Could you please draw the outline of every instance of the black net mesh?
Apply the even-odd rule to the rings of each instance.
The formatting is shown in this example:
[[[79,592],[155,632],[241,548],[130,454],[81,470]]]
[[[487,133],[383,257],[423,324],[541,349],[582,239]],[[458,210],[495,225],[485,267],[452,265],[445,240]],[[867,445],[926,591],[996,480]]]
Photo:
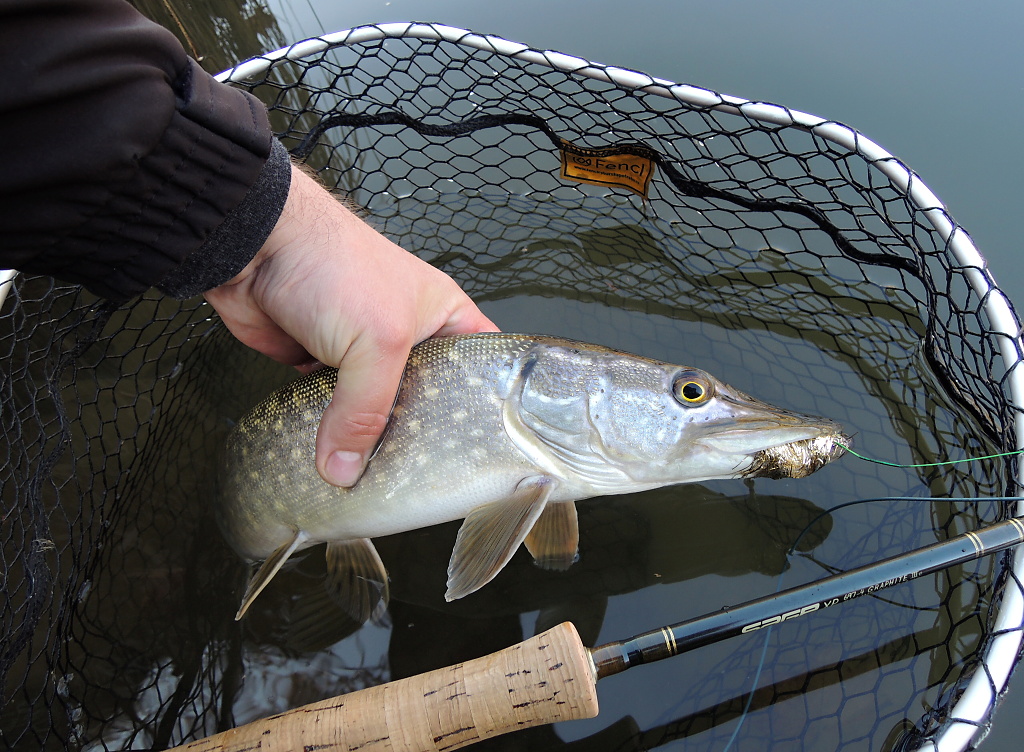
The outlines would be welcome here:
[[[455,526],[442,526],[381,540],[379,548],[391,574],[393,602],[383,623],[356,628],[323,596],[319,555],[308,556],[275,581],[242,624],[232,621],[247,569],[223,544],[212,520],[220,445],[234,419],[293,374],[234,343],[205,303],[146,297],[119,309],[49,279],[18,277],[0,313],[3,429],[2,594],[0,601],[0,744],[11,749],[160,749],[310,701],[488,653],[568,617],[592,645],[708,612],[967,531],[1012,514],[1018,469],[1014,458],[914,469],[876,466],[848,458],[807,479],[683,487],[580,504],[581,560],[565,575],[539,571],[519,555],[486,589],[449,605],[441,597]],[[267,105],[280,138],[332,187],[350,195],[383,233],[451,274],[504,329],[566,335],[702,368],[771,403],[840,420],[867,454],[906,464],[973,457],[1017,448],[1019,345],[998,316],[1013,318],[979,257],[954,251],[970,240],[883,171],[893,160],[831,136],[778,107],[768,119],[721,97],[497,40],[427,26],[364,28],[236,73]],[[980,740],[1020,647],[1022,588],[1010,553],[980,560],[772,629],[602,681],[600,718],[520,733],[482,746],[505,749],[905,749],[959,734],[956,749]],[[560,177],[561,143],[652,156],[655,168],[647,199],[627,190],[578,183]]]

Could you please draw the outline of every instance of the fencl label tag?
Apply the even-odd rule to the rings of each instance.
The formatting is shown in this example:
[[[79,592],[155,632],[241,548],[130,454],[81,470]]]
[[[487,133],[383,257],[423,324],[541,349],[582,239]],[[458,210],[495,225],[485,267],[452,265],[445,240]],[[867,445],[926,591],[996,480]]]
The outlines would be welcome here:
[[[563,141],[561,147],[562,164],[561,169],[561,177],[568,180],[591,184],[624,187],[646,198],[649,184],[654,170],[653,151],[641,145],[635,144],[596,148],[582,147]]]

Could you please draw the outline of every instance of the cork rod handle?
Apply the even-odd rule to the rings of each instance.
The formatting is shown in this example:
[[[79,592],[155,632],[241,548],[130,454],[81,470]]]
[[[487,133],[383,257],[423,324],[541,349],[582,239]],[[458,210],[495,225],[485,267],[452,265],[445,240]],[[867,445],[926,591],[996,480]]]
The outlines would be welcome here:
[[[445,668],[314,703],[193,742],[176,750],[194,752],[235,752],[258,749],[264,752],[317,749],[341,752],[385,750],[392,752],[428,752],[458,749],[472,743],[515,730],[559,721],[595,717],[598,711],[595,670],[590,655],[571,623],[563,623],[541,634],[493,654]]]

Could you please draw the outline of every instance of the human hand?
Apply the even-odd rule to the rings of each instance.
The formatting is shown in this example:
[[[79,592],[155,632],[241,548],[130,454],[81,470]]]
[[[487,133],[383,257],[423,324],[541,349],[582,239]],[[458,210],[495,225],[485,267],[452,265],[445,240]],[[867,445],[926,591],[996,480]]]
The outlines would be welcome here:
[[[430,336],[498,330],[450,277],[394,244],[361,220],[312,178],[293,166],[290,192],[281,217],[262,249],[238,276],[204,295],[239,341],[275,359],[308,372],[321,363],[339,368],[337,388],[317,430],[316,467],[323,478],[334,485],[351,486],[358,480],[386,425],[411,347]]]

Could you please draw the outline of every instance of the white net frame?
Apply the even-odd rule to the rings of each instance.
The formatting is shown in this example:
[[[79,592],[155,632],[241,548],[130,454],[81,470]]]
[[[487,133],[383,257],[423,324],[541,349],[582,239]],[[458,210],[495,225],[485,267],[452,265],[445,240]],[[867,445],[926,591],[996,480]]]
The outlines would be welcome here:
[[[991,332],[999,337],[1013,406],[1024,409],[1024,371],[1013,366],[1021,360],[1021,332],[1008,297],[998,289],[982,255],[968,234],[954,222],[948,210],[918,175],[888,151],[847,125],[775,104],[749,100],[686,84],[681,84],[620,67],[607,66],[556,51],[534,49],[524,44],[447,25],[401,22],[351,28],[297,43],[245,62],[218,75],[220,82],[243,82],[261,74],[280,60],[300,60],[336,46],[353,45],[385,38],[414,38],[449,42],[549,67],[584,77],[702,107],[737,114],[767,124],[801,127],[843,148],[857,153],[920,209],[947,244],[948,252],[965,268],[974,291],[982,298],[991,323]],[[1006,589],[994,630],[999,633],[982,658],[986,671],[977,671],[951,712],[949,724],[925,746],[943,752],[966,750],[1006,689],[1021,649],[1022,633],[1017,627],[1024,621],[1024,600],[1017,589]],[[1018,412],[1014,425],[1018,448],[1024,448],[1024,416]],[[1017,549],[1012,567],[1018,578],[1024,579],[1024,550]],[[1017,515],[1024,515],[1024,499],[1017,506]],[[1024,469],[1016,480],[1024,484]]]

